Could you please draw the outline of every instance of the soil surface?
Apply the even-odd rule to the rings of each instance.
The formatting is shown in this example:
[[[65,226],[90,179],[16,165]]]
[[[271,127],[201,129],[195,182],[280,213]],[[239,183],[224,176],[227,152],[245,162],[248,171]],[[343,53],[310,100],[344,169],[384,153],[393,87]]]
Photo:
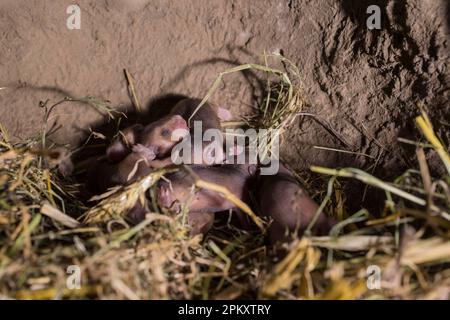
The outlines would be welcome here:
[[[130,105],[123,69],[127,68],[134,78],[138,97],[147,107],[157,105],[160,98],[171,94],[203,97],[220,72],[239,64],[260,62],[263,52],[281,52],[301,69],[309,104],[307,111],[326,119],[334,129],[346,138],[352,146],[345,146],[311,118],[303,118],[290,131],[283,146],[283,156],[295,169],[303,169],[312,164],[331,166],[355,166],[375,171],[384,176],[393,176],[409,165],[415,148],[397,143],[397,136],[414,139],[418,137],[413,120],[419,111],[418,104],[422,103],[427,107],[437,129],[447,143],[450,123],[449,17],[450,3],[446,0],[335,0],[209,1],[123,0],[76,1],[81,9],[81,30],[68,30],[66,8],[74,1],[28,0],[1,0],[0,7],[0,121],[8,130],[11,136],[25,138],[41,131],[43,114],[38,101],[55,102],[67,95],[75,97],[94,96],[109,100],[117,109],[126,110]],[[76,146],[85,136],[88,128],[104,121],[101,115],[88,106],[78,103],[66,103],[55,109],[52,119],[63,127],[52,136],[55,141]],[[256,71],[229,75],[211,100],[222,107],[229,108],[236,117],[249,113],[259,91]],[[367,7],[375,3],[381,8],[382,30],[369,30],[366,25]],[[318,149],[314,146],[356,151],[368,155],[362,156]],[[441,170],[435,154],[429,152],[431,163],[437,163],[431,170]]]

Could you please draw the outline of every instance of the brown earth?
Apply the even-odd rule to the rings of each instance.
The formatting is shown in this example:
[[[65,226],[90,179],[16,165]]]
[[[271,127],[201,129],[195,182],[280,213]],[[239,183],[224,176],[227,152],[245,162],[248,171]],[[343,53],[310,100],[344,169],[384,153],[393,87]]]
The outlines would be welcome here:
[[[134,75],[138,98],[148,106],[155,106],[159,98],[169,94],[203,97],[219,73],[232,66],[250,62],[260,62],[262,52],[280,51],[300,67],[309,103],[308,111],[325,119],[353,144],[353,148],[345,147],[312,119],[306,118],[289,132],[282,152],[292,167],[303,169],[312,164],[336,167],[349,165],[371,170],[376,163],[379,175],[388,176],[395,175],[409,165],[414,149],[397,143],[397,136],[417,138],[413,118],[418,112],[417,103],[424,102],[444,140],[449,141],[450,112],[449,101],[450,73],[448,65],[450,32],[449,12],[450,4],[445,0],[341,0],[308,1],[304,0],[238,1],[215,0],[164,1],[128,0],[76,1],[81,8],[81,30],[69,30],[66,26],[66,8],[74,1],[26,0],[2,0],[0,6],[0,99],[0,123],[6,126],[12,136],[24,138],[41,131],[43,110],[38,107],[39,101],[56,101],[66,95],[81,97],[90,95],[107,99],[119,109],[126,110],[130,104],[123,72],[125,67]],[[231,110],[236,115],[249,113],[258,93],[258,73],[247,72],[228,76],[218,92],[212,97],[212,101]],[[104,119],[89,107],[78,103],[68,103],[56,109],[53,120],[64,126],[52,137],[55,141],[76,146],[84,137],[89,126],[97,126]],[[366,26],[366,7],[376,3],[382,8],[382,30],[369,31]],[[358,156],[315,149],[313,145],[358,151],[372,156]],[[437,160],[434,170],[440,170]]]

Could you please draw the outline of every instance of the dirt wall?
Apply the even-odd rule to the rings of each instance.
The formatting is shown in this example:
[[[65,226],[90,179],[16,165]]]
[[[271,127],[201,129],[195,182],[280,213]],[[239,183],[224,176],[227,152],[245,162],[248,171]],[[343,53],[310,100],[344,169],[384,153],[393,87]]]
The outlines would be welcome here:
[[[2,0],[0,5],[0,98],[0,121],[14,137],[25,137],[38,133],[42,125],[43,110],[38,107],[39,101],[54,101],[67,95],[78,97],[90,95],[110,100],[112,105],[124,110],[130,105],[123,71],[126,67],[134,76],[139,99],[147,106],[155,98],[168,94],[180,94],[203,97],[219,72],[234,65],[259,61],[263,52],[280,51],[298,65],[302,73],[309,103],[308,110],[324,118],[352,143],[352,148],[345,147],[312,119],[306,118],[288,134],[290,143],[283,153],[287,160],[298,169],[313,164],[334,166],[353,165],[367,167],[377,166],[387,172],[408,164],[410,150],[403,146],[397,147],[396,136],[414,136],[413,116],[418,113],[417,104],[421,102],[428,106],[437,126],[447,128],[450,122],[449,101],[449,3],[444,0],[411,0],[407,1],[379,0],[312,0],[232,1],[219,0],[159,1],[131,0],[76,1],[81,9],[81,30],[68,30],[66,9],[73,1],[25,0]],[[64,125],[53,137],[56,141],[75,145],[80,142],[89,126],[101,121],[101,115],[81,104],[66,104],[57,109],[52,120]],[[236,116],[250,112],[256,88],[244,73],[228,76],[212,101],[231,110]],[[382,16],[382,30],[368,30],[366,8],[373,4],[380,5]],[[316,149],[312,146],[351,149],[371,156],[357,156]]]

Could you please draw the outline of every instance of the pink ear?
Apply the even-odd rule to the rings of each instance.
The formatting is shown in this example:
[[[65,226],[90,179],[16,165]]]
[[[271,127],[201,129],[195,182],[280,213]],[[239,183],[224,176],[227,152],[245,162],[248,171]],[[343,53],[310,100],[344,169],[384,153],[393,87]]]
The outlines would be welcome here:
[[[178,129],[183,129],[188,130],[187,122],[186,121],[182,116],[178,115],[175,115],[171,117],[172,125],[173,123],[173,128]]]
[[[222,107],[218,107],[217,110],[217,114],[220,120],[223,121],[231,121],[233,117],[230,111],[229,110]]]

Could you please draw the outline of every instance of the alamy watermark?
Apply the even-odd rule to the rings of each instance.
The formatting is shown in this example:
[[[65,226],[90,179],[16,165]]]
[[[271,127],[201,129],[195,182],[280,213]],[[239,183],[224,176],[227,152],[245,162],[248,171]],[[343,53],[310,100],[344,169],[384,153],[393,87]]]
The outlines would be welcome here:
[[[69,30],[77,30],[81,29],[81,10],[79,6],[77,5],[69,5],[66,10],[66,13],[70,15],[69,16],[66,21],[66,25]]]
[[[203,131],[201,121],[194,121],[193,136],[184,129],[180,129],[174,130],[171,137],[172,141],[177,141],[181,135],[183,138],[172,150],[171,155],[171,159],[174,164],[240,164],[261,165],[260,171],[262,175],[273,175],[277,173],[279,168],[279,143],[280,134],[279,130],[271,129],[248,129],[244,131],[243,129],[226,129],[224,134],[221,130],[215,129],[208,129]]]
[[[69,275],[66,280],[66,287],[69,289],[80,289],[81,287],[81,270],[80,266],[76,265],[69,265],[66,270],[66,273]]]
[[[367,267],[366,272],[367,279],[366,284],[368,289],[373,290],[381,289],[381,270],[379,266],[375,265],[371,265]]]
[[[366,13],[371,15],[367,18],[366,22],[367,28],[370,30],[376,29],[380,30],[381,28],[381,10],[379,6],[377,5],[371,5],[367,7]]]

